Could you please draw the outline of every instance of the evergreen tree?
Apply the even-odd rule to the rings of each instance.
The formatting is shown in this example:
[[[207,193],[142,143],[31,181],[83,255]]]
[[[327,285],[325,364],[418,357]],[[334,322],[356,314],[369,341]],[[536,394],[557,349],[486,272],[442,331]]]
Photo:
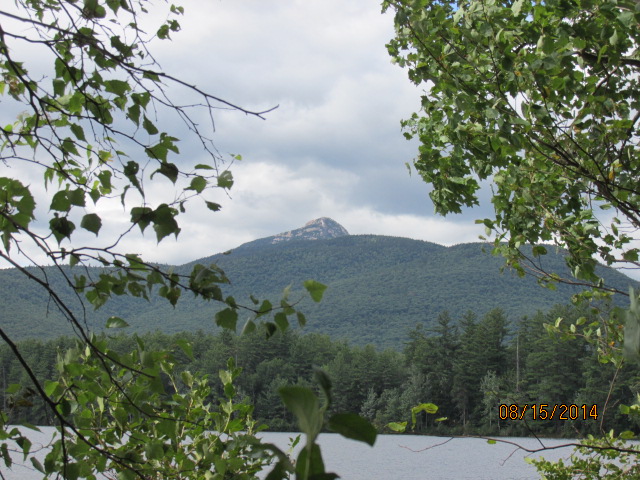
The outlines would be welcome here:
[[[454,361],[454,375],[453,390],[454,404],[457,408],[459,422],[465,432],[470,419],[476,397],[475,392],[475,382],[480,375],[483,367],[477,354],[476,345],[477,316],[470,311],[463,315],[459,323],[461,332],[460,337],[459,348]]]

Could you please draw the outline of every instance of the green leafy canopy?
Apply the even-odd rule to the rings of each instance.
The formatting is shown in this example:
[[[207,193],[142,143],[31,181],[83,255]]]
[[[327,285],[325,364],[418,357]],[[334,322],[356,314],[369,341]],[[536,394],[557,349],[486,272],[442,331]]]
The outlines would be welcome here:
[[[438,214],[459,213],[462,208],[478,204],[481,183],[490,183],[494,217],[477,220],[494,239],[494,253],[503,255],[518,274],[532,273],[545,287],[561,281],[592,288],[579,296],[590,301],[616,293],[627,296],[629,290],[606,284],[597,267],[599,260],[613,267],[639,269],[640,205],[640,13],[637,3],[628,0],[542,3],[529,0],[506,2],[474,0],[446,4],[421,0],[383,1],[383,9],[395,9],[396,35],[386,47],[394,61],[408,70],[410,81],[425,86],[421,110],[402,122],[407,138],[417,138],[421,144],[414,166],[423,179],[434,187],[430,195]],[[543,258],[549,250],[540,243],[554,244],[566,253],[566,261],[573,278],[564,278],[556,271],[548,271]],[[627,358],[640,358],[629,353],[639,345],[632,335],[627,336]],[[620,323],[621,315],[615,314],[602,329],[614,330]],[[637,320],[631,313],[628,327],[631,332]],[[521,246],[532,245],[531,255],[523,252]]]
[[[407,69],[410,81],[424,87],[421,110],[402,122],[406,137],[420,140],[420,149],[413,165],[422,178],[434,187],[430,195],[438,214],[459,213],[462,208],[478,204],[481,184],[491,182],[494,216],[479,221],[495,239],[495,251],[506,256],[512,266],[523,274],[526,265],[545,282],[557,281],[556,272],[545,272],[543,261],[521,255],[519,247],[526,244],[554,243],[568,251],[567,262],[578,281],[609,291],[595,270],[598,258],[610,265],[637,268],[639,251],[635,242],[640,224],[640,154],[638,149],[640,96],[640,14],[636,3],[626,0],[578,2],[488,1],[435,2],[422,0],[384,0],[383,9],[395,10],[396,36],[386,45],[394,62]],[[542,257],[546,250],[539,248],[533,253]]]
[[[266,111],[250,111],[214,96],[162,70],[149,50],[152,42],[169,40],[179,29],[183,7],[169,4],[165,16],[148,0],[18,0],[0,5],[0,95],[4,112],[22,112],[14,121],[0,126],[0,258],[45,290],[50,306],[63,314],[79,337],[78,347],[60,353],[60,378],[43,386],[10,337],[0,327],[0,336],[20,362],[33,392],[40,398],[62,433],[43,463],[32,457],[34,468],[47,475],[68,478],[95,478],[100,473],[126,480],[137,478],[252,478],[274,455],[280,459],[279,479],[292,470],[281,451],[263,445],[252,435],[251,406],[234,402],[233,380],[239,372],[232,363],[221,377],[226,395],[215,412],[210,409],[208,379],[175,370],[169,353],[147,350],[139,338],[135,350],[126,354],[115,353],[90,334],[85,307],[101,308],[112,296],[161,297],[174,307],[185,292],[219,304],[222,310],[214,319],[223,328],[235,329],[239,311],[248,313],[251,326],[260,317],[268,336],[289,326],[289,316],[304,325],[305,318],[285,293],[279,303],[264,300],[259,308],[241,305],[220,290],[229,280],[216,265],[195,265],[190,273],[149,263],[139,255],[121,250],[123,238],[151,226],[158,243],[181,233],[180,219],[193,199],[201,198],[212,213],[222,206],[204,197],[213,189],[230,190],[234,183],[233,175],[210,139],[214,129],[212,109],[221,106],[263,119]],[[176,120],[184,123],[191,138],[182,138],[200,146],[208,161],[191,167],[188,161],[178,161],[180,139],[164,128],[174,128]],[[26,458],[31,454],[30,444],[17,429],[9,430],[5,413],[0,410],[0,459],[10,466],[9,442],[19,445]],[[73,289],[81,306],[74,303],[37,268],[43,263],[51,264]],[[188,109],[171,98],[176,85],[194,97]],[[319,302],[326,287],[312,280],[304,284],[311,298]],[[103,215],[103,208],[112,200],[119,200],[126,215]],[[42,185],[30,185],[18,178],[23,168],[42,177]],[[116,315],[106,318],[106,328],[127,328],[127,320]],[[194,112],[205,112],[210,125],[202,125]],[[30,56],[24,45],[37,45],[38,56]],[[87,266],[105,267],[93,276]],[[159,186],[153,196],[148,185]]]
[[[596,268],[598,261],[618,267],[639,269],[640,191],[640,9],[637,1],[623,0],[556,1],[518,0],[467,0],[447,2],[428,0],[383,0],[383,10],[394,10],[395,36],[386,47],[394,62],[407,69],[410,81],[424,88],[420,110],[402,122],[406,137],[419,139],[420,147],[413,167],[433,188],[430,195],[438,214],[460,213],[463,208],[478,205],[482,183],[491,185],[492,217],[478,220],[494,238],[494,253],[504,255],[508,264],[522,275],[530,271],[546,286],[564,280],[592,288],[581,296],[590,299],[629,292],[606,285]],[[639,361],[640,335],[637,294],[632,289],[630,307],[624,316],[617,309],[599,325],[569,324],[567,333],[589,337],[602,353],[600,360],[623,366],[621,351],[614,349],[624,325],[625,359]],[[618,449],[623,445],[612,433],[595,444],[595,454],[584,448],[577,453],[592,453],[589,457],[573,456],[570,465],[536,462],[540,471],[558,478],[589,477],[611,471],[613,479],[637,470],[637,456]],[[553,244],[564,250],[573,278],[561,278],[557,272],[547,271],[542,257],[548,252],[540,243]],[[598,445],[617,445],[604,456]],[[525,255],[519,247],[533,245],[532,255]],[[561,317],[550,330],[562,330]],[[606,461],[615,457],[615,466]],[[630,471],[624,469],[631,458]]]

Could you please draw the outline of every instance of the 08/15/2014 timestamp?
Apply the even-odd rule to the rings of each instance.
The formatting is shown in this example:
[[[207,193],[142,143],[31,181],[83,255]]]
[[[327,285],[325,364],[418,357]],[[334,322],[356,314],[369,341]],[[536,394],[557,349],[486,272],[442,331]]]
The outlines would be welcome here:
[[[514,404],[499,404],[499,418],[503,420],[522,420],[526,418],[536,420],[597,420],[598,416],[597,405],[556,404],[526,404],[522,405]]]

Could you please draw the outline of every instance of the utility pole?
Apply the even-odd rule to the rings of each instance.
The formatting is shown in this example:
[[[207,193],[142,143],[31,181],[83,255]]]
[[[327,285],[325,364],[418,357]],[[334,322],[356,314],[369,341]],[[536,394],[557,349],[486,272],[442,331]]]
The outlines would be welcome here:
[[[518,332],[516,339],[516,392],[519,392],[519,383],[520,372],[519,351],[519,334]]]

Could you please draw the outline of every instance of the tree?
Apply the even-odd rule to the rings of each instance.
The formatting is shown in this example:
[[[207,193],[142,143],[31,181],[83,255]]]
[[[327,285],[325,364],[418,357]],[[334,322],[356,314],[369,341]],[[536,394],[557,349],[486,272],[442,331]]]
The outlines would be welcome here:
[[[158,242],[181,233],[179,218],[199,198],[212,213],[222,207],[205,196],[213,189],[229,190],[234,182],[228,165],[239,157],[222,158],[212,141],[214,111],[220,107],[263,119],[268,111],[250,111],[211,94],[160,69],[150,50],[180,30],[181,6],[167,5],[167,18],[154,26],[158,6],[147,0],[19,0],[0,6],[0,90],[4,112],[16,112],[16,120],[0,125],[0,258],[47,291],[51,305],[70,322],[81,344],[61,355],[59,380],[43,384],[11,338],[0,328],[0,336],[19,361],[62,432],[44,465],[34,464],[45,474],[61,473],[65,478],[92,477],[96,472],[115,471],[123,478],[147,478],[148,468],[162,478],[174,478],[177,470],[183,478],[218,478],[236,471],[250,477],[255,474],[253,455],[259,464],[271,455],[251,437],[250,408],[234,405],[232,380],[238,373],[232,364],[221,376],[225,397],[215,415],[203,403],[209,391],[205,380],[172,370],[171,352],[147,350],[139,341],[137,350],[122,356],[92,335],[86,320],[86,307],[101,308],[114,294],[146,298],[158,295],[174,306],[185,292],[219,304],[216,324],[235,331],[239,310],[252,313],[243,330],[252,331],[261,323],[268,337],[288,327],[290,317],[302,325],[306,321],[286,292],[278,303],[255,299],[248,306],[222,294],[221,285],[230,281],[218,266],[195,265],[190,273],[180,274],[149,262],[136,253],[122,251],[122,238],[151,227]],[[324,470],[315,437],[325,418],[323,410],[314,414],[313,437],[307,443],[304,477]],[[0,456],[10,465],[6,441],[14,439],[28,457],[31,445],[17,429],[8,430],[6,413],[0,412]],[[208,156],[207,164],[179,160],[177,131],[181,131]],[[76,297],[71,303],[48,282],[47,263],[75,290]],[[312,392],[303,390],[286,393],[287,406],[295,411]],[[278,449],[268,448],[280,458],[275,475],[283,476],[293,468]],[[313,300],[319,301],[326,287],[311,280],[304,285]],[[104,320],[106,328],[127,327],[127,320],[114,315]],[[121,216],[106,216],[103,209],[120,203],[125,215],[124,227]],[[365,430],[371,444],[371,432],[349,416],[351,437]],[[104,266],[99,275],[89,274],[89,265]],[[229,438],[215,438],[205,432],[213,429]],[[243,452],[229,450],[237,439]],[[185,103],[176,101],[178,93],[190,97]],[[179,344],[186,353],[192,351],[187,341]],[[342,423],[334,419],[330,422],[337,431]],[[203,126],[200,119],[203,112],[210,122]],[[154,195],[151,186],[157,186],[163,193]],[[96,236],[88,241],[82,230]],[[95,436],[103,428],[106,437]],[[240,431],[248,432],[238,441]],[[222,456],[231,460],[220,464]]]
[[[471,0],[447,2],[424,0],[383,0],[383,10],[394,9],[396,34],[386,47],[394,61],[407,69],[411,81],[424,87],[421,111],[402,122],[406,137],[421,141],[414,168],[433,189],[430,194],[438,214],[459,213],[462,208],[479,204],[479,192],[483,184],[490,186],[494,215],[479,221],[494,238],[494,253],[501,253],[522,276],[527,270],[549,286],[560,280],[594,288],[583,296],[588,298],[597,293],[630,295],[630,305],[625,318],[615,311],[603,325],[588,324],[583,335],[611,339],[602,361],[620,360],[619,328],[624,322],[626,358],[640,360],[640,313],[635,292],[619,291],[605,284],[596,267],[599,260],[617,268],[640,268],[637,243],[640,226],[640,13],[637,2],[626,0],[561,1],[541,2],[530,0]],[[547,251],[546,243],[565,249],[572,278],[545,269],[543,258]],[[573,333],[586,322],[581,319],[570,327]],[[519,247],[531,246],[531,255]]]
[[[410,332],[411,341],[407,345],[405,349],[406,362],[420,375],[424,377],[424,400],[438,405],[440,413],[451,418],[454,401],[453,389],[454,379],[454,365],[458,353],[459,341],[457,328],[448,311],[446,310],[439,314],[436,320],[436,325],[429,330],[429,336],[424,335],[419,327]]]
[[[473,412],[474,401],[476,401],[478,391],[477,384],[479,378],[486,373],[485,367],[481,362],[477,351],[478,345],[476,341],[479,327],[475,313],[469,311],[464,314],[460,320],[459,324],[460,328],[460,335],[459,346],[453,367],[454,371],[454,381],[452,390],[455,406],[460,411],[460,417],[459,422],[462,426],[465,433],[467,430],[467,424],[471,417]]]
[[[479,204],[478,193],[482,185],[491,182],[494,217],[480,220],[495,237],[495,251],[504,254],[510,265],[523,274],[525,267],[544,282],[556,282],[562,272],[546,272],[542,258],[548,249],[539,243],[554,243],[567,251],[567,262],[576,282],[612,291],[597,274],[597,259],[620,268],[640,268],[636,239],[640,224],[640,154],[638,150],[640,113],[640,17],[636,2],[630,0],[558,2],[474,0],[455,2],[435,2],[427,0],[384,0],[383,9],[395,9],[396,35],[386,47],[394,61],[407,69],[411,81],[424,87],[421,111],[402,123],[407,138],[418,138],[421,147],[413,165],[425,181],[434,187],[430,194],[438,214],[459,213],[463,207]],[[534,245],[532,255],[524,254],[520,247],[526,244]]]

